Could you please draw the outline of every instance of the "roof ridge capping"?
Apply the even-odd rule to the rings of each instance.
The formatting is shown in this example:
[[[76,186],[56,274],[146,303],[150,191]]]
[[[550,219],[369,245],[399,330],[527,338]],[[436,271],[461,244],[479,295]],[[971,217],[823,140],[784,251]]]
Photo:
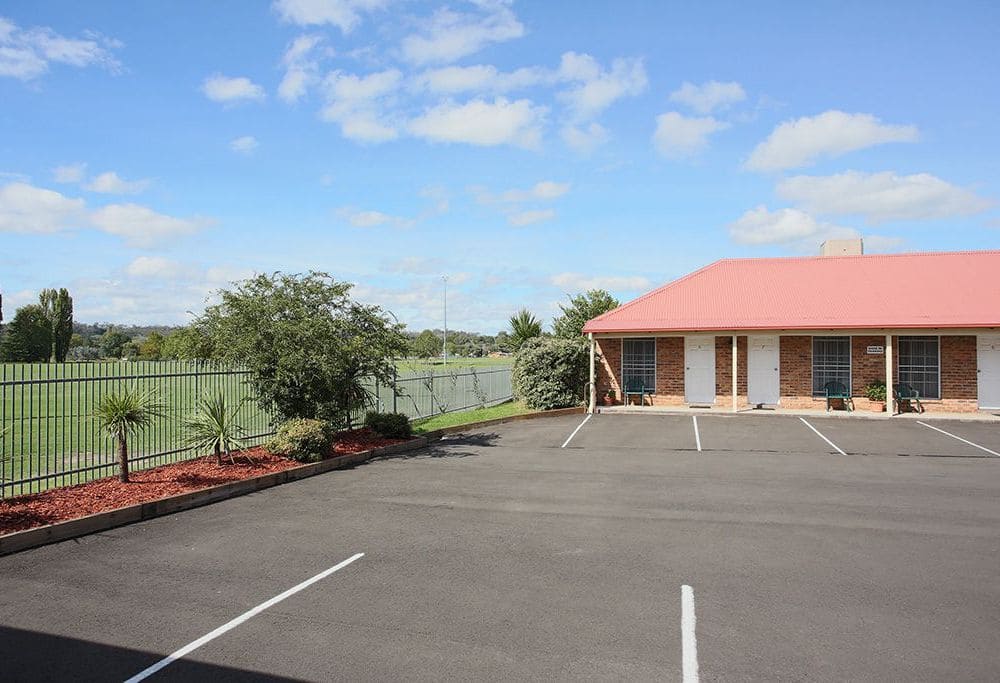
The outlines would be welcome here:
[[[858,259],[885,258],[904,258],[937,256],[980,255],[1000,255],[1000,249],[983,249],[981,250],[932,251],[916,251],[889,253],[875,253],[847,255],[819,255],[779,256],[767,257],[763,256],[743,257],[729,257],[717,260],[710,265],[727,261],[737,262],[760,261],[798,261],[819,260],[824,261]]]

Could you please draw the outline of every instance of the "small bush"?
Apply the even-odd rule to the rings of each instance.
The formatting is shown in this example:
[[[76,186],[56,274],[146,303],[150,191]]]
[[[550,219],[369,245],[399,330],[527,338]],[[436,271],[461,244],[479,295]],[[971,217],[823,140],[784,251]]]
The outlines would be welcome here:
[[[281,424],[278,428],[276,436],[267,445],[268,450],[273,453],[283,455],[302,462],[312,462],[322,460],[328,453],[333,441],[333,435],[328,423],[320,420],[301,418],[293,418]]]
[[[584,387],[587,381],[589,356],[587,342],[582,339],[567,339],[552,337],[536,337],[525,342],[516,355],[512,373],[512,383],[514,395],[525,403],[530,409],[543,410],[574,406],[582,402]]]
[[[406,415],[399,413],[390,413],[368,412],[364,422],[365,426],[370,428],[378,434],[386,438],[409,438],[412,434],[412,428],[409,419]]]

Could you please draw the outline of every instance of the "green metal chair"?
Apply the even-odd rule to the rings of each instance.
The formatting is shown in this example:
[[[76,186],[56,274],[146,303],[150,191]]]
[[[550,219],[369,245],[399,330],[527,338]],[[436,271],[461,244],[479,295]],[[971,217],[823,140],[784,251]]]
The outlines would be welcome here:
[[[650,395],[650,405],[652,405],[652,400],[653,390],[645,387],[644,382],[640,379],[631,379],[626,384],[624,391],[624,399],[625,405],[628,405],[630,395],[638,395],[640,399],[640,405],[645,405],[645,396]]]
[[[839,381],[834,380],[827,382],[824,386],[824,390],[826,397],[826,410],[831,411],[831,401],[839,399],[843,401],[845,408],[849,411],[853,410],[853,399],[845,384]]]
[[[903,383],[894,384],[893,395],[896,405],[896,413],[902,413],[902,404],[904,401],[908,403],[915,403],[917,408],[917,413],[923,413],[924,410],[920,401],[920,396],[919,391],[914,388],[910,385]]]

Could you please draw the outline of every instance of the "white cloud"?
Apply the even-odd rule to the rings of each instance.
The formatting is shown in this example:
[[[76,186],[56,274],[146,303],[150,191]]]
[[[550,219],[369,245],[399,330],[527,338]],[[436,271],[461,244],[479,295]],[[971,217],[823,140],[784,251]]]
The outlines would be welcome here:
[[[554,219],[557,212],[553,209],[538,209],[536,210],[517,211],[507,214],[508,221],[512,226],[521,227]]]
[[[85,202],[80,199],[72,199],[54,191],[37,187],[24,183],[17,182],[0,187],[0,232],[37,233],[52,233],[76,227],[82,223],[85,217]]]
[[[639,291],[651,289],[652,284],[647,278],[639,276],[588,276],[571,272],[565,272],[550,277],[551,284],[564,290],[572,292],[583,291],[594,289],[602,289],[616,291]]]
[[[25,82],[40,77],[48,71],[52,63],[63,64],[79,68],[99,66],[113,73],[120,72],[121,66],[111,51],[121,47],[121,43],[93,32],[86,32],[83,39],[66,38],[47,27],[36,27],[29,29],[22,29],[11,21],[0,17],[0,76],[13,77]]]
[[[53,177],[56,183],[80,183],[84,180],[87,164],[85,163],[75,163],[56,167],[53,171]]]
[[[118,176],[116,172],[111,171],[100,174],[94,178],[83,188],[92,192],[108,194],[137,194],[147,189],[151,182],[149,179],[143,179],[132,181],[128,181]]]
[[[836,157],[849,152],[891,142],[912,142],[917,140],[919,132],[916,126],[884,124],[872,114],[851,114],[836,110],[830,110],[813,117],[805,117],[785,122],[777,126],[767,139],[755,148],[745,164],[746,169],[761,171],[775,171],[809,165],[823,157]]]
[[[592,122],[585,127],[570,125],[564,126],[561,130],[561,136],[566,145],[575,150],[582,153],[588,153],[607,142],[610,136],[606,129],[596,122]]]
[[[439,94],[457,94],[465,92],[480,92],[503,93],[553,82],[555,77],[553,73],[540,67],[524,67],[511,72],[502,72],[492,65],[473,65],[469,66],[449,66],[425,71],[412,78],[412,89]]]
[[[354,227],[363,228],[373,228],[387,225],[397,227],[410,227],[414,224],[414,220],[388,214],[374,210],[360,210],[350,207],[343,207],[336,212],[340,217],[345,220]]]
[[[330,24],[337,27],[345,34],[353,30],[360,22],[362,13],[378,9],[386,5],[388,0],[275,0],[272,6],[283,21],[303,26]]]
[[[509,7],[510,2],[502,0],[476,2],[482,12],[478,14],[456,12],[447,8],[441,8],[435,11],[432,17],[424,22],[419,33],[409,35],[403,39],[401,46],[403,58],[413,64],[449,63],[479,51],[491,43],[503,42],[524,36],[524,28]]]
[[[387,264],[386,269],[392,272],[413,275],[419,275],[438,274],[444,272],[445,264],[441,259],[434,257],[412,256],[407,256]]]
[[[245,77],[229,77],[219,74],[215,74],[205,79],[202,85],[202,92],[212,101],[224,103],[237,103],[243,101],[262,101],[267,97],[263,88]]]
[[[729,124],[719,121],[712,117],[686,117],[676,112],[668,112],[657,116],[657,126],[653,136],[654,145],[660,154],[668,158],[677,159],[693,156],[703,150],[707,146],[709,136],[713,133],[729,128]]]
[[[246,135],[233,139],[229,144],[231,150],[237,153],[248,155],[252,153],[259,145],[257,139],[253,136]]]
[[[534,150],[540,146],[543,125],[547,109],[533,104],[530,100],[523,99],[512,101],[499,97],[492,102],[476,99],[461,105],[447,102],[426,110],[422,115],[410,121],[408,128],[413,135],[436,142],[459,142],[482,146],[493,146],[507,144]]]
[[[818,249],[819,245],[823,240],[859,237],[859,233],[853,229],[818,221],[807,212],[792,208],[784,208],[771,212],[762,204],[742,214],[744,215],[728,226],[730,236],[736,243],[753,245],[772,244],[785,244],[808,241]]]
[[[541,200],[551,200],[562,196],[568,192],[571,187],[570,183],[563,183],[550,180],[545,180],[537,183],[529,189],[513,189],[507,190],[498,195],[494,195],[482,187],[471,188],[480,203],[488,204],[501,202],[512,203],[517,203]]]
[[[323,37],[313,34],[305,34],[297,37],[289,46],[282,59],[282,63],[287,70],[278,88],[278,96],[287,103],[294,103],[306,95],[307,91],[320,81],[319,73],[320,69],[319,61],[316,54],[323,41]],[[328,50],[328,54],[333,52]]]
[[[386,120],[382,111],[386,99],[395,93],[402,78],[402,73],[394,68],[361,77],[337,71],[329,73],[324,83],[326,103],[321,115],[324,120],[339,123],[343,134],[347,138],[365,142],[384,142],[398,137],[398,132],[394,124]]]
[[[172,238],[195,233],[208,223],[202,219],[181,219],[158,213],[146,207],[134,204],[112,204],[100,208],[91,213],[90,220],[93,225],[102,231],[122,237],[129,246],[148,247]]]
[[[671,93],[669,97],[670,100],[687,106],[699,114],[708,114],[718,109],[725,109],[734,104],[746,99],[746,94],[742,86],[737,82],[720,82],[712,80],[704,83],[699,86],[688,82],[683,83],[679,89]]]
[[[138,278],[146,278],[170,280],[176,280],[193,275],[193,269],[178,262],[160,256],[139,256],[131,261],[126,267],[126,273],[130,276]]]
[[[994,203],[968,190],[958,187],[927,173],[902,176],[892,172],[870,173],[848,171],[841,174],[826,176],[796,176],[782,180],[777,186],[777,195],[815,213],[839,215],[859,215],[872,224],[897,220],[923,220],[975,214],[989,209]]]
[[[591,55],[568,52],[562,55],[558,75],[560,79],[579,84],[559,93],[558,98],[566,103],[574,120],[585,121],[595,117],[621,97],[640,95],[647,87],[648,81],[642,59],[633,58],[618,58],[613,61],[610,71],[605,70]]]

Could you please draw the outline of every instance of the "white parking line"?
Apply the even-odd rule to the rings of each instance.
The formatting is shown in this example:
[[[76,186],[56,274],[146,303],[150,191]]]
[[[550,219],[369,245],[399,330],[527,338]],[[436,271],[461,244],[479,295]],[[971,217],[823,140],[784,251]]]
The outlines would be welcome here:
[[[808,422],[804,418],[800,417],[799,419],[808,427],[821,438],[839,453],[842,455],[848,455],[829,439],[820,432]]]
[[[981,450],[991,454],[991,455],[1000,457],[1000,453],[994,451],[984,447],[941,429],[925,423],[921,421],[916,421],[920,424],[931,429],[939,432]]]
[[[701,452],[702,450],[697,420],[697,416],[692,416],[693,423],[697,449],[698,452]]]
[[[137,683],[145,679],[198,648],[232,629],[267,609],[352,563],[364,556],[364,553],[357,553],[351,557],[306,580],[246,612],[225,624],[174,652],[146,669],[126,680],[125,683]]]
[[[696,619],[693,589],[687,585],[682,585],[682,615],[681,619],[682,639],[682,677],[683,683],[699,683],[699,669],[697,655],[696,628]]]
[[[562,445],[561,448],[565,448],[570,442],[577,433],[587,422],[591,418],[593,414],[588,414],[582,422],[576,428],[570,435]]]

